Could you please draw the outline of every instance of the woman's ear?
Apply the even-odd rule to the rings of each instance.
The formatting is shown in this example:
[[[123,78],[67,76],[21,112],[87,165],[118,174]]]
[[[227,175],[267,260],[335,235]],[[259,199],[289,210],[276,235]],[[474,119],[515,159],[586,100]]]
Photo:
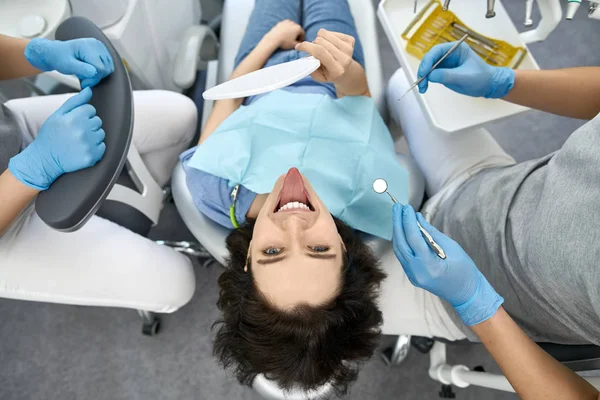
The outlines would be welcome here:
[[[338,232],[338,237],[340,241],[342,250],[345,254],[347,251],[345,244],[340,234]]]
[[[248,250],[246,258],[246,262],[244,266],[244,272],[247,272],[248,270],[248,266],[250,262],[251,255],[252,241],[250,241]]]

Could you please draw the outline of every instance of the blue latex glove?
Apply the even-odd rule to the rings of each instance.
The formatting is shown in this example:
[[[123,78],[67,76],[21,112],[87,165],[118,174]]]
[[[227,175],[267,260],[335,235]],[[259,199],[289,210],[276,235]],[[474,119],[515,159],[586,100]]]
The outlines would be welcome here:
[[[412,284],[428,291],[450,303],[467,326],[476,325],[492,317],[496,312],[504,300],[492,287],[460,245],[430,225],[420,213],[416,214],[412,207],[395,204],[393,211],[393,248],[395,253]],[[430,248],[418,228],[417,220],[423,227],[444,250],[447,256],[445,260],[440,259]]]
[[[89,87],[70,98],[53,114],[47,119],[40,129],[35,140],[20,153],[12,158],[9,162],[9,170],[18,180],[27,185],[38,190],[46,190],[60,176],[65,173],[72,172],[95,165],[103,156],[106,148],[104,143],[105,133],[102,127],[102,121],[96,114],[95,108],[91,105],[87,104],[92,96],[92,91]]]
[[[55,70],[66,75],[75,75],[80,79],[82,88],[95,86],[100,80],[114,72],[114,63],[107,49],[102,42],[91,38],[78,39],[67,41],[50,40],[42,38],[38,38],[30,41],[26,47],[24,54],[31,65],[43,71],[50,71]]]
[[[509,68],[494,67],[488,64],[465,43],[463,43],[419,84],[419,91],[424,94],[427,90],[429,82],[441,83],[455,92],[474,97],[497,98],[502,98],[514,87],[515,76],[514,71]],[[418,77],[421,78],[456,42],[436,45],[424,56],[418,70]]]

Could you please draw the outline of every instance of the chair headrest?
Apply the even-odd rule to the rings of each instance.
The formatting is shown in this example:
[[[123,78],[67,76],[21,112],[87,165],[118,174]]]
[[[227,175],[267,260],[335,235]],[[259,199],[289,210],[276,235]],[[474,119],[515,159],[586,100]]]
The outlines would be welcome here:
[[[284,391],[278,386],[276,382],[268,380],[264,375],[260,374],[255,377],[253,384],[254,391],[256,391],[266,399],[271,400],[301,400],[312,399],[329,398],[333,391],[333,387],[328,383],[317,389],[312,390],[308,392],[299,390],[293,390],[288,392]]]

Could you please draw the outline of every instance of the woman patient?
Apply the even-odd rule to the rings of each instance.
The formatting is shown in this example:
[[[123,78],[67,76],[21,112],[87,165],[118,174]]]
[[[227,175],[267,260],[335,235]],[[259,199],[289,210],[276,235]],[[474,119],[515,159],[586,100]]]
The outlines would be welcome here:
[[[376,303],[380,283],[385,277],[369,247],[362,242],[357,230],[384,237],[391,235],[391,204],[387,198],[373,194],[370,188],[373,177],[386,177],[399,197],[407,197],[406,173],[396,160],[392,140],[371,99],[365,73],[362,47],[346,0],[257,0],[237,58],[232,79],[262,68],[293,60],[310,54],[321,61],[321,67],[312,75],[283,90],[244,99],[218,101],[201,135],[199,146],[182,155],[188,186],[200,211],[223,226],[235,228],[226,241],[230,255],[226,271],[219,278],[221,319],[217,323],[214,353],[224,366],[233,369],[241,384],[250,385],[257,374],[263,374],[285,388],[313,389],[330,381],[340,395],[357,376],[357,362],[367,360],[377,347],[382,317]]]

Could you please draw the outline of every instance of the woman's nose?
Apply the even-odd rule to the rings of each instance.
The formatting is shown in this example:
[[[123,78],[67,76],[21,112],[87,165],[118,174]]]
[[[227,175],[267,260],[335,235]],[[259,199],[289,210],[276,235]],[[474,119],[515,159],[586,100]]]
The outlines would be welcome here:
[[[308,222],[304,219],[300,217],[295,215],[291,215],[282,222],[283,228],[291,233],[297,232],[305,230],[308,226]]]

